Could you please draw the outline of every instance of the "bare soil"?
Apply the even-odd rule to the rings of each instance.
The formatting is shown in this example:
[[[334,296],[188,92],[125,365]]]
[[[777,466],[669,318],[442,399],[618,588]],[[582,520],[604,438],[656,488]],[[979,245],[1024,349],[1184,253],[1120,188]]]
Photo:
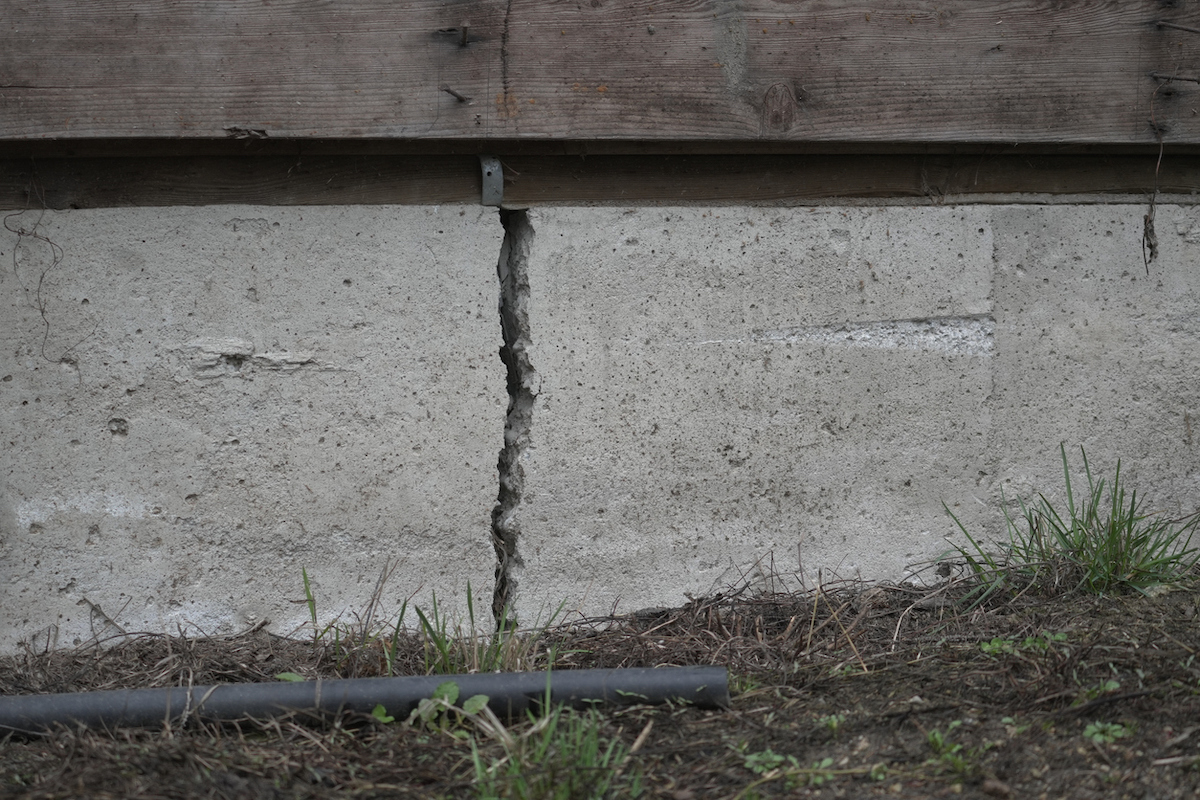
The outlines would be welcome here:
[[[546,632],[538,648],[556,645],[555,668],[717,664],[729,667],[734,694],[730,710],[706,711],[685,707],[635,707],[604,712],[605,733],[633,749],[609,795],[666,798],[838,797],[1193,798],[1200,792],[1200,590],[1196,583],[1152,597],[1036,596],[994,598],[987,607],[969,610],[962,598],[970,585],[953,583],[936,590],[909,587],[846,585],[801,593],[757,595],[742,591],[695,600],[684,607],[566,625]],[[311,720],[298,716],[220,726],[191,724],[181,729],[93,731],[63,729],[47,736],[0,738],[0,796],[27,798],[108,797],[175,798],[475,797],[470,744],[460,738],[367,719]],[[380,674],[385,664],[377,647],[335,651],[329,644],[278,638],[260,630],[224,640],[137,636],[110,646],[24,655],[0,661],[0,695],[267,680],[285,670],[312,677],[359,677]],[[399,675],[424,673],[423,641],[406,636],[397,662]],[[499,758],[498,746],[479,736],[484,757]]]

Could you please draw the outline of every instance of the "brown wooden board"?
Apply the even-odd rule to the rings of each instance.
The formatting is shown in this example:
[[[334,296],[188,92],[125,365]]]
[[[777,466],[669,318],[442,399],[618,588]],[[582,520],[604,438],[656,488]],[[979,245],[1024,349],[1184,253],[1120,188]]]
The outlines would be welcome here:
[[[0,139],[368,139],[462,141],[723,142],[731,152],[751,143],[1019,143],[1154,144],[1160,132],[1168,144],[1200,143],[1200,3],[1183,0],[1005,0],[984,3],[977,0],[503,0],[83,0],[0,0]]]
[[[31,159],[0,160],[0,205],[10,208],[75,208],[256,203],[272,205],[355,204],[429,204],[479,201],[481,184],[479,161],[471,156],[319,157],[296,156],[272,157],[190,157]]]
[[[505,177],[505,204],[511,207],[574,204],[793,204],[870,198],[914,198],[922,202],[1007,202],[1014,192],[1061,196],[1147,196],[1154,191],[1157,156],[1033,156],[979,153],[958,155],[548,156],[501,156]],[[381,156],[199,157],[0,159],[0,208],[74,208],[257,203],[277,205],[480,203],[480,165],[473,156]],[[1200,156],[1167,153],[1158,171],[1157,188],[1163,194],[1200,196]]]

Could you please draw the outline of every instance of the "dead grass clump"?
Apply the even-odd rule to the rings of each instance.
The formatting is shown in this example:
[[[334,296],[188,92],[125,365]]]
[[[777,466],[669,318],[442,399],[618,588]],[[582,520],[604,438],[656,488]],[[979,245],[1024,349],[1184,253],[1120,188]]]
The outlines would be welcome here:
[[[611,750],[622,793],[641,788],[647,797],[857,797],[1002,796],[1101,797],[1143,791],[1148,796],[1193,796],[1200,788],[1200,590],[1193,582],[1160,596],[1072,594],[1052,601],[1031,592],[973,607],[975,586],[967,578],[928,588],[841,582],[802,592],[756,593],[743,586],[675,608],[564,623],[538,630],[523,644],[556,669],[704,664],[725,665],[734,675],[735,698],[730,712],[710,712],[684,707],[632,707],[595,714],[596,742]],[[41,737],[0,739],[0,795],[35,798],[70,797],[483,797],[487,787],[502,797],[516,749],[465,724],[447,730],[345,715],[329,721],[294,714],[272,720],[142,731],[61,731]],[[391,654],[381,655],[379,629],[355,623],[336,638],[283,639],[259,630],[230,638],[132,637],[107,645],[0,658],[0,693],[17,693],[271,680],[282,671],[329,678],[368,675],[388,669],[422,675],[441,652],[427,631],[402,629]],[[513,741],[529,742],[520,754],[525,785],[540,785],[537,722],[509,726]]]

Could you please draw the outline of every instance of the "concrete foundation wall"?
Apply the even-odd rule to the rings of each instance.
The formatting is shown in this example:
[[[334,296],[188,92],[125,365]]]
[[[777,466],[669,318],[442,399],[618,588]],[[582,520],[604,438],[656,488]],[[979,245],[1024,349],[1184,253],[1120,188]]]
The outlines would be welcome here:
[[[488,608],[495,564],[489,529],[507,398],[498,351],[496,263],[502,235],[494,210],[469,207],[252,208],[229,207],[96,210],[10,216],[4,240],[0,286],[4,307],[0,338],[0,648],[34,636],[63,645],[129,630],[229,633],[269,618],[272,631],[288,632],[308,618],[301,568],[311,574],[320,616],[363,611],[386,561],[399,563],[385,599],[389,609],[413,592],[426,605],[434,588],[442,600],[461,607],[468,581]]]
[[[812,583],[821,577],[900,579],[945,551],[955,529],[943,501],[974,531],[1000,533],[999,497],[1059,491],[1059,443],[1085,446],[1094,467],[1105,473],[1122,457],[1124,474],[1162,510],[1185,514],[1200,505],[1200,462],[1193,439],[1200,394],[1200,208],[1158,205],[1159,256],[1145,272],[1141,247],[1144,206],[1082,204],[777,208],[559,208],[509,215],[507,233],[495,211],[471,207],[222,207],[26,213],[9,218],[0,249],[4,321],[0,328],[0,649],[31,638],[65,645],[122,630],[236,631],[264,619],[284,633],[305,620],[301,566],[314,575],[321,615],[363,610],[386,560],[399,562],[385,600],[428,603],[432,589],[459,614],[469,580],[480,608],[489,607],[499,551],[504,600],[527,622],[560,605],[589,614],[666,604],[775,571]],[[501,358],[499,258],[504,263],[508,376]]]
[[[532,364],[540,380],[525,468],[521,548],[527,579],[518,604],[527,616],[567,599],[593,613],[681,602],[684,592],[705,593],[744,580],[764,582],[773,570],[814,583],[820,577],[898,579],[947,550],[946,535],[955,533],[942,501],[975,533],[1001,534],[1000,495],[1055,494],[1061,487],[1060,441],[1107,474],[1121,457],[1126,476],[1170,513],[1192,512],[1200,503],[1200,467],[1191,430],[1200,399],[1200,214],[1190,207],[1159,207],[1160,255],[1147,274],[1141,257],[1144,206],[980,206],[912,208],[545,210],[530,215],[535,234],[529,265]]]

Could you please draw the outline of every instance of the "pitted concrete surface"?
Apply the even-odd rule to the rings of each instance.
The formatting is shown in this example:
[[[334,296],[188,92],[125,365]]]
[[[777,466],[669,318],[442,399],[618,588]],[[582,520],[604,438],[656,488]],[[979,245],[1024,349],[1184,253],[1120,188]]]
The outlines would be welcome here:
[[[1118,457],[1128,486],[1146,495],[1152,508],[1178,517],[1200,509],[1200,434],[1196,422],[1200,409],[1200,212],[1197,207],[1159,206],[1156,216],[1160,255],[1146,269],[1141,248],[1145,206],[995,208],[993,219],[996,244],[994,291],[997,325],[990,446],[993,464],[990,500],[995,505],[997,482],[1011,498],[1042,490],[1063,499],[1059,441],[1074,447],[1073,465],[1084,479],[1078,445],[1083,445],[1092,464],[1110,479]]]
[[[384,564],[397,563],[380,614],[407,598],[463,616],[468,580],[477,602],[531,623],[558,608],[592,614],[671,604],[745,580],[765,589],[849,578],[934,580],[926,565],[961,540],[943,502],[973,531],[993,537],[1003,533],[1002,497],[1061,496],[1060,442],[1078,471],[1080,443],[1100,476],[1115,467],[1160,510],[1181,515],[1200,507],[1200,270],[1200,209],[1158,205],[1159,257],[1146,270],[1141,254],[1144,205],[1024,205],[910,207],[551,209],[503,214],[472,207],[118,209],[9,216],[0,253],[5,316],[0,331],[0,647],[62,645],[135,630],[230,633],[268,620],[282,634],[306,621],[301,567],[312,573],[320,617],[363,612]]]
[[[948,549],[947,535],[964,542],[941,505],[946,502],[971,530],[993,536],[1002,533],[1001,497],[1061,488],[1060,443],[1086,446],[1093,466],[1110,472],[1115,460],[1169,511],[1192,511],[1200,502],[1200,471],[1188,422],[1200,407],[1199,238],[1194,208],[1159,207],[1161,254],[1146,278],[1141,256],[1142,206],[966,207],[792,209],[560,209],[531,211],[532,245],[528,259],[531,361],[538,378],[519,510],[521,577],[515,607],[528,620],[563,602],[588,614],[678,603],[693,594],[779,573],[788,586],[840,578],[903,579]]]
[[[381,614],[410,595],[427,606],[432,590],[450,607],[462,606],[468,581],[487,608],[495,568],[489,526],[507,401],[497,316],[496,263],[503,232],[493,211],[475,207],[227,208],[128,209],[25,213],[9,218],[1,245],[0,292],[5,306],[0,334],[0,428],[4,436],[0,483],[0,649],[25,639],[62,646],[130,630],[227,634],[270,619],[270,629],[285,634],[307,620],[302,567],[311,575],[320,617],[363,612],[385,563],[395,564]]]

